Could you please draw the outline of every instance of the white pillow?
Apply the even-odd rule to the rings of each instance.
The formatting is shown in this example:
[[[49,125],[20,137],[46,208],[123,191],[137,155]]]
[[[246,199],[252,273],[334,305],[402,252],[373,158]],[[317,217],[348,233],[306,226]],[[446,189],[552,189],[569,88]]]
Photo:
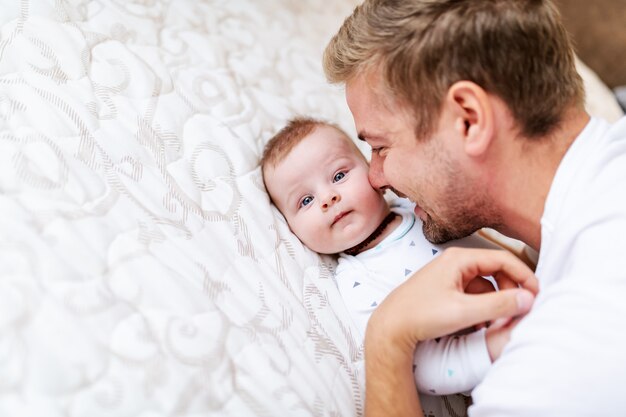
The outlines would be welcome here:
[[[579,73],[583,79],[586,92],[586,100],[585,105],[588,112],[593,116],[603,118],[611,122],[614,122],[624,115],[624,114],[615,97],[611,91],[600,79],[597,74],[577,58],[576,65]]]

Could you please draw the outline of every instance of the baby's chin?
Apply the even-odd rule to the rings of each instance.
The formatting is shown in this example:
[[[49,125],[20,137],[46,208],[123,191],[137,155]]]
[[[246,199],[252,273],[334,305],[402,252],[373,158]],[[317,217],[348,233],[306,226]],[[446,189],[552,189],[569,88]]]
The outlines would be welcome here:
[[[349,246],[343,245],[332,248],[328,247],[321,247],[314,245],[305,245],[310,249],[322,255],[337,255],[358,245],[361,242],[358,242]]]
[[[342,246],[332,247],[320,245],[312,244],[308,244],[305,242],[303,242],[306,247],[315,252],[322,255],[335,255],[340,253],[344,251],[343,247]]]
[[[348,239],[343,242],[339,242],[335,241],[333,245],[326,245],[322,242],[303,242],[308,248],[320,254],[327,255],[336,255],[351,249],[365,241],[375,230],[360,230],[357,236],[353,235]]]

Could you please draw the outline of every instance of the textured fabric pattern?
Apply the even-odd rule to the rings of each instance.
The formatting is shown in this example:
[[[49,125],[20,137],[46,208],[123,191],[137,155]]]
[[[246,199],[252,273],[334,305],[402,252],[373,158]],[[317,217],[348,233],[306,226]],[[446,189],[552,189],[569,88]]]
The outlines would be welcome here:
[[[363,413],[362,376],[355,365],[362,359],[361,342],[332,281],[332,261],[307,251],[292,234],[265,194],[258,163],[264,143],[290,117],[298,113],[329,119],[354,132],[341,89],[325,84],[320,61],[323,48],[357,1],[233,0],[228,1],[162,0],[4,0],[0,12],[0,416],[24,417],[175,416],[351,416]]]
[[[338,121],[350,132],[351,121],[340,89],[326,85],[321,68],[321,54],[327,41],[353,6],[350,2],[244,1],[4,1],[1,8],[0,77],[0,416],[349,416],[361,413],[363,399],[353,362],[362,355],[329,271],[330,263],[303,249],[267,200],[257,162],[265,141],[295,112]]]

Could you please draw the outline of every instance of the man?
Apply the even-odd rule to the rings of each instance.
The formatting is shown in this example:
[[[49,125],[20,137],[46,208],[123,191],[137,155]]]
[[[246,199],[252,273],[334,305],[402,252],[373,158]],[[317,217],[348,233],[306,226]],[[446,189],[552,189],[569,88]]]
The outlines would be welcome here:
[[[366,0],[346,21],[325,50],[324,67],[329,81],[346,84],[346,96],[360,137],[372,146],[370,182],[377,187],[391,188],[415,201],[427,238],[436,243],[468,235],[482,227],[490,227],[526,243],[540,252],[536,274],[541,287],[530,313],[517,326],[505,351],[473,394],[472,416],[620,416],[626,414],[626,359],[622,353],[626,344],[626,181],[626,118],[612,126],[585,113],[582,82],[575,70],[573,51],[555,6],[550,1],[534,0]],[[436,259],[388,297],[370,319],[366,336],[366,415],[422,415],[410,368],[415,344],[487,319],[526,313],[537,290],[533,273],[502,253],[455,250]],[[463,285],[474,276],[488,273],[509,278],[531,292],[516,289],[482,296],[463,295]]]

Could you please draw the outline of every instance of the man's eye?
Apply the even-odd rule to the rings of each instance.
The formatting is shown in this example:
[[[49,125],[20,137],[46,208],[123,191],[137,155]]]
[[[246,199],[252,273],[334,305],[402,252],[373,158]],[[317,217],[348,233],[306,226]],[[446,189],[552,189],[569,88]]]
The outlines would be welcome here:
[[[302,207],[306,206],[312,202],[313,201],[313,197],[309,196],[305,196],[301,201],[300,206]]]
[[[377,148],[372,148],[372,153],[377,154],[375,155],[381,156],[381,152],[382,152],[386,149],[383,147],[375,147]]]
[[[346,174],[344,173],[346,172],[337,172],[333,178],[333,181],[336,182],[337,182],[344,178]]]

